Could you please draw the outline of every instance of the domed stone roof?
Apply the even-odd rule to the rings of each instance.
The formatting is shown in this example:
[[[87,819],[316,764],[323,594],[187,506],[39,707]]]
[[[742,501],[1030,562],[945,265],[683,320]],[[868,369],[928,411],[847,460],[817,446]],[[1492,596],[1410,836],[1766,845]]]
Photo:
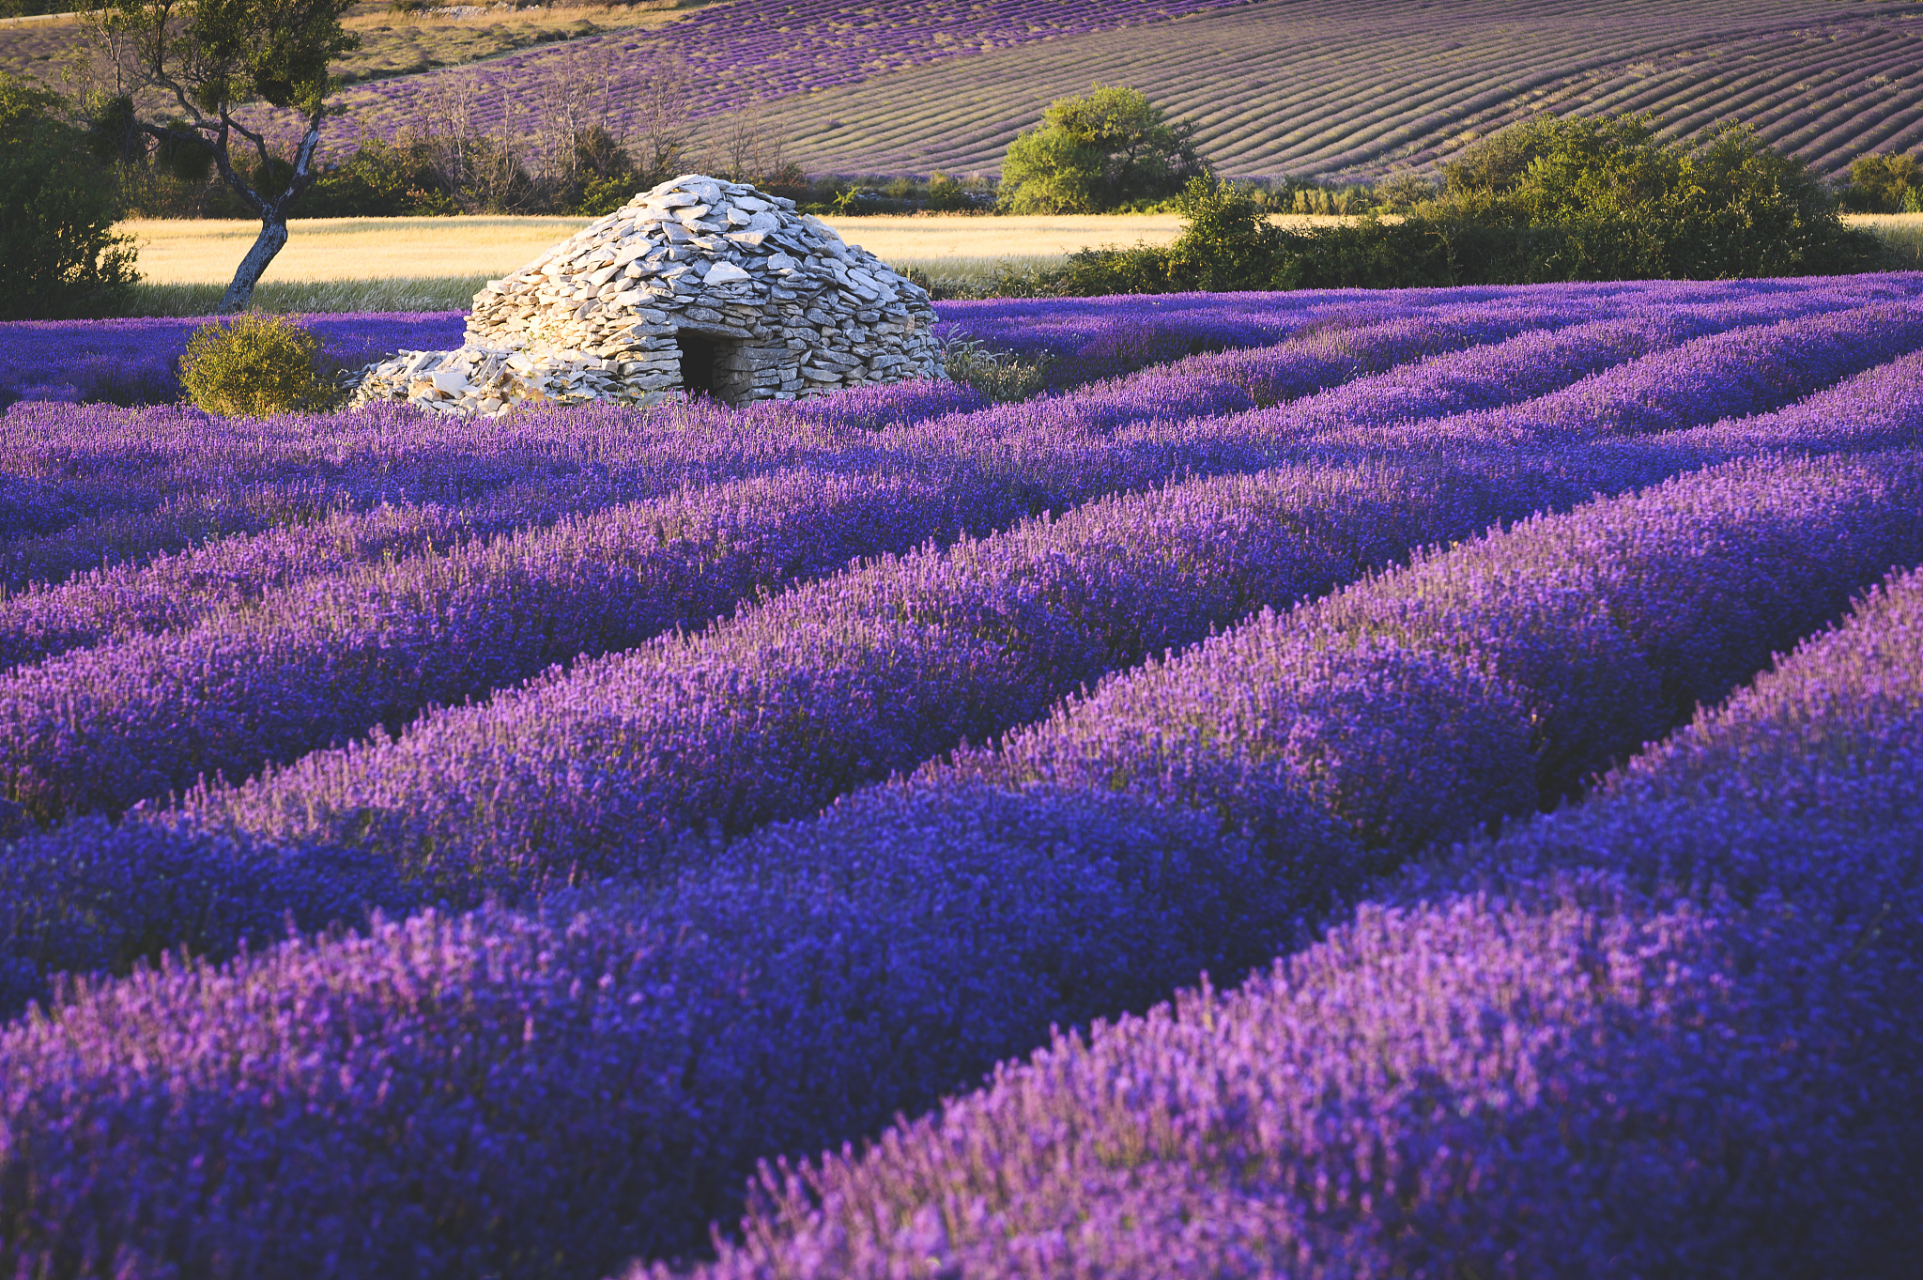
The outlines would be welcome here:
[[[731,403],[819,394],[852,385],[941,376],[929,295],[814,217],[796,214],[793,202],[743,185],[692,174],[661,184],[476,294],[461,351],[404,353],[362,371],[353,403],[403,398],[437,411],[501,413],[522,402],[650,404],[679,395],[708,394]]]

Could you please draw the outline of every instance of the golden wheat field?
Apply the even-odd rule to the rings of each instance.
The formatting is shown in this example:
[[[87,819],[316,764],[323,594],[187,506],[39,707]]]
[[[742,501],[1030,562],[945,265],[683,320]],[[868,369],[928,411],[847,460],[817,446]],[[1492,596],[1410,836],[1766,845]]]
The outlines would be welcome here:
[[[295,220],[289,239],[255,292],[254,305],[268,311],[301,312],[465,310],[485,280],[510,272],[592,220],[584,217],[447,217]],[[917,268],[934,280],[988,276],[1001,267],[1023,269],[1051,263],[1078,249],[1143,241],[1165,245],[1179,234],[1181,219],[1174,215],[1010,217],[922,216],[827,219],[849,242],[863,246],[900,271]],[[139,314],[193,315],[209,313],[258,231],[258,223],[237,220],[129,220],[118,225],[138,246]],[[1852,216],[1845,220],[1876,231],[1916,268],[1923,269],[1923,214]],[[1276,220],[1301,226],[1344,221],[1339,218],[1294,217]]]
[[[485,280],[513,271],[593,220],[585,217],[476,216],[294,220],[288,241],[259,284],[254,305],[271,311],[411,311],[465,309]],[[918,268],[933,278],[983,276],[1003,266],[1020,269],[1053,262],[1078,249],[1114,244],[1167,243],[1179,234],[1181,220],[1175,215],[1031,217],[915,216],[827,219],[849,242],[866,248],[900,271]],[[142,281],[138,310],[144,314],[201,314],[211,309],[260,229],[257,222],[240,220],[127,220],[116,228],[134,239]]]
[[[273,261],[255,296],[256,306],[275,311],[393,311],[464,309],[485,280],[513,271],[592,220],[584,217],[473,217],[295,219],[287,245]],[[934,278],[983,276],[1001,267],[1026,268],[1053,262],[1078,249],[1143,241],[1164,245],[1178,236],[1182,221],[1175,215],[1018,217],[924,216],[826,218],[850,243],[861,245],[900,271],[917,268]],[[117,227],[137,245],[143,314],[199,314],[211,308],[259,231],[259,223],[239,220],[128,220]]]
[[[292,281],[487,276],[513,271],[549,246],[593,221],[586,217],[475,217],[301,219],[290,223],[290,239],[270,268],[269,278]],[[845,238],[896,266],[925,263],[952,266],[957,259],[989,261],[1059,257],[1080,249],[1110,244],[1169,243],[1180,233],[1181,218],[1173,214],[1128,216],[978,217],[887,216],[826,219]],[[136,239],[141,274],[157,284],[225,282],[260,230],[257,222],[238,220],[129,220],[117,228]]]

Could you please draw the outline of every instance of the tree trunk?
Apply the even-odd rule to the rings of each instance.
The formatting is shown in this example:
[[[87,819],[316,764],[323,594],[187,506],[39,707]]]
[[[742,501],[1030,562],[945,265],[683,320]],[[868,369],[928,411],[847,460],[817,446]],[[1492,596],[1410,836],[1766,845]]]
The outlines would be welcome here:
[[[287,208],[312,179],[311,164],[319,138],[323,109],[318,103],[313,108],[296,155],[292,174],[285,189],[271,201],[256,193],[238,178],[227,158],[225,147],[226,129],[230,122],[224,112],[220,146],[215,153],[223,179],[262,212],[262,229],[254,244],[242,261],[219,306],[219,314],[233,314],[248,307],[255,286],[268,266],[288,240]]]
[[[231,314],[244,310],[249,304],[256,284],[273,259],[289,239],[285,215],[280,208],[274,208],[264,215],[260,234],[238,268],[235,276],[222,297],[218,310],[219,314]]]

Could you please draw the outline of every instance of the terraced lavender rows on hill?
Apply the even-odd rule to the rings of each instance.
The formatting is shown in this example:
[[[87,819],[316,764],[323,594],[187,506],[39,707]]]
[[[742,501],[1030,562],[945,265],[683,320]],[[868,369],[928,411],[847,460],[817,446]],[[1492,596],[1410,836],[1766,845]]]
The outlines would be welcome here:
[[[83,813],[38,831],[0,804],[0,1011],[52,1002],[0,1030],[0,1270],[589,1277],[696,1251],[718,1215],[725,1235],[756,1160],[810,1156],[915,1111],[1044,1042],[1051,1027],[1144,1010],[1203,970],[1231,979],[1282,954],[1286,980],[1097,1033],[1094,1048],[1008,1068],[998,1091],[894,1132],[874,1156],[814,1162],[822,1212],[780,1216],[805,1185],[775,1177],[715,1274],[1220,1273],[1266,1258],[1291,1275],[1350,1263],[1501,1274],[1504,1259],[1792,1271],[1809,1258],[1851,1275],[1913,1255],[1917,908],[1907,605],[1870,604],[1870,639],[1826,651],[1835,680],[1733,702],[1729,730],[1700,730],[1546,821],[1530,814],[1744,680],[1891,566],[1923,561],[1923,322],[1914,277],[1294,297],[1226,327],[1260,348],[1186,355],[1211,324],[1204,299],[1143,346],[1102,345],[1126,310],[1065,305],[1086,365],[1181,358],[1109,385],[987,408],[948,389],[904,388],[784,413],[587,414],[506,423],[496,438],[397,414],[229,424],[180,412],[15,405],[0,467],[20,518],[8,554],[59,577],[125,548],[129,564],[0,602],[57,623],[72,604],[76,648],[8,679],[44,693],[47,730],[16,743],[15,789],[41,816],[157,793],[188,728],[245,760],[266,705],[384,719],[408,699],[509,683],[548,628],[565,649],[604,617],[707,626],[559,670],[361,743],[118,821]],[[840,557],[928,531],[1055,514],[834,571]],[[1324,1110],[1261,1112],[1266,1070],[1323,1082]],[[1191,1062],[1221,1062],[1241,1084],[1163,1073],[1175,1034]],[[980,1186],[949,1134],[1021,1175]],[[85,635],[134,600],[152,634]],[[1089,1054],[1163,1093],[1105,1093]],[[246,533],[151,559],[171,538],[188,547],[231,518]],[[19,790],[40,776],[74,787],[65,800]]]
[[[1803,159],[1821,176],[1837,177],[1863,152],[1912,152],[1923,138],[1923,21],[1908,4],[1829,4],[1795,0],[1633,0],[1604,8],[1561,0],[1440,8],[1426,0],[1377,0],[1365,14],[1338,0],[1269,0],[1215,8],[1158,26],[1150,40],[1131,30],[1058,37],[972,56],[967,95],[952,92],[953,65],[933,64],[892,70],[782,101],[778,115],[787,155],[815,173],[995,172],[1011,139],[1037,122],[1046,103],[1100,83],[1132,85],[1176,118],[1195,121],[1201,153],[1226,175],[1371,180],[1453,158],[1466,143],[1536,114],[1652,113],[1665,136],[1689,136],[1720,120],[1749,122],[1770,146]],[[522,99],[570,57],[565,49],[522,55],[511,96]],[[753,107],[714,120],[713,136],[757,115]]]

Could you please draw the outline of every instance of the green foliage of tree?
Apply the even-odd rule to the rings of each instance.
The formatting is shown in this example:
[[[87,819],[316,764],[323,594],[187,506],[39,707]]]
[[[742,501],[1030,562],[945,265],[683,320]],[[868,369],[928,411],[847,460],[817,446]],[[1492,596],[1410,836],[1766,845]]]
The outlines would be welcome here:
[[[1799,161],[1770,149],[1747,125],[1727,124],[1708,129],[1694,144],[1662,142],[1648,117],[1596,117],[1528,122],[1475,146],[1456,164],[1445,166],[1446,196],[1414,210],[1428,221],[1556,229],[1562,243],[1531,269],[1541,279],[1710,278],[1805,274],[1862,268],[1872,254],[1867,240],[1843,227],[1830,197]]]
[[[1851,164],[1848,184],[1841,194],[1843,206],[1852,212],[1865,213],[1923,212],[1923,166],[1914,154],[1889,155],[1873,153],[1859,158]]]
[[[96,102],[97,147],[124,148],[125,133],[135,127],[160,145],[167,168],[187,171],[208,162],[244,208],[262,221],[262,232],[240,265],[220,305],[224,313],[244,309],[257,280],[286,241],[289,206],[315,181],[314,153],[327,112],[324,100],[335,85],[328,72],[330,62],[360,45],[340,24],[355,0],[107,0],[84,19],[95,49],[113,64],[122,81],[120,92]],[[263,133],[243,121],[241,108],[258,103],[296,111],[305,119],[301,139],[290,158],[273,154]],[[160,119],[143,119],[133,110],[143,91],[168,102]]]
[[[118,212],[111,180],[90,157],[84,132],[58,117],[66,104],[56,95],[14,76],[0,73],[0,319],[74,317],[106,314],[122,303],[136,278],[131,240],[112,231]]]
[[[191,336],[180,362],[180,382],[189,400],[201,409],[226,416],[265,416],[269,414],[330,407],[340,396],[318,336],[287,318],[249,312],[227,323],[213,322],[198,328]]]
[[[933,212],[959,212],[968,210],[973,207],[967,191],[959,180],[950,175],[938,172],[931,175],[927,185],[924,207]]]
[[[1167,198],[1181,191],[1188,180],[1206,170],[1193,143],[1194,124],[1171,121],[1141,93],[1129,88],[1097,85],[1087,96],[1058,99],[1046,109],[1041,126],[1019,135],[1006,152],[1002,170],[1001,204],[1005,211],[1019,214],[1100,213]]]
[[[603,125],[595,124],[577,131],[571,139],[572,161],[561,201],[576,213],[591,216],[601,216],[618,210],[643,188],[631,154]]]
[[[1268,217],[1271,202],[1254,189],[1203,177],[1191,180],[1179,202],[1188,224],[1175,245],[1085,252],[1026,283],[1034,292],[1079,294],[1205,290],[1436,286],[1650,278],[1702,279],[1838,273],[1882,269],[1889,256],[1873,235],[1843,226],[1829,197],[1798,161],[1770,150],[1745,126],[1715,127],[1692,145],[1661,142],[1645,119],[1597,119],[1532,123],[1490,140],[1445,170],[1443,191],[1394,220],[1369,214],[1344,225],[1306,229],[1277,226]]]

